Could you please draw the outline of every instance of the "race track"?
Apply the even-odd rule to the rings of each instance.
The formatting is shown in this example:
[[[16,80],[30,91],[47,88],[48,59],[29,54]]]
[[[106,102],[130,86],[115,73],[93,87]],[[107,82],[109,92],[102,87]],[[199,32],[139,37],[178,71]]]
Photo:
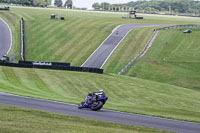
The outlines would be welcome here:
[[[83,109],[81,110],[77,109],[77,106],[68,104],[51,101],[35,99],[31,98],[22,97],[14,95],[4,93],[0,93],[0,104],[3,104],[15,106],[28,108],[40,110],[43,110],[57,113],[70,115],[77,116],[94,119],[107,121],[117,123],[142,126],[160,129],[178,132],[187,133],[199,133],[200,129],[200,124],[195,123],[172,120],[154,117],[141,115],[126,113],[119,112],[106,110],[96,111],[85,110]]]
[[[0,59],[5,55],[7,54],[10,49],[11,45],[11,32],[7,24],[0,18]]]
[[[100,68],[102,68],[105,63],[112,53],[131,30],[137,27],[144,27],[157,26],[161,26],[161,24],[125,24],[120,26],[111,33],[108,37],[92,54],[82,65],[82,67]]]
[[[15,106],[47,111],[57,113],[70,115],[83,117],[92,119],[101,120],[112,122],[125,124],[142,126],[160,129],[178,132],[187,133],[200,133],[200,124],[198,123],[186,122],[161,118],[148,116],[134,114],[119,112],[107,110],[95,111],[86,110],[82,109],[82,110],[77,109],[77,106],[68,104],[51,101],[23,97],[4,93],[0,93],[0,104]],[[159,25],[141,24],[128,24],[118,27],[100,46],[88,59],[82,66],[84,67],[88,67],[101,68],[112,53],[119,44],[130,31],[136,27],[153,26],[157,26]],[[5,55],[6,55],[10,48],[12,40],[11,33],[8,26],[4,21],[0,19],[0,58]]]

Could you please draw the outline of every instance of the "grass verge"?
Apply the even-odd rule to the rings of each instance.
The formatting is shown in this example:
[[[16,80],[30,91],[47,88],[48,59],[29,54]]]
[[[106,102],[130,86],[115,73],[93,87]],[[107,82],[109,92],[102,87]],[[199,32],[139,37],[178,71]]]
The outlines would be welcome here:
[[[143,50],[147,42],[152,35],[154,27],[147,27],[143,28],[136,28],[129,33],[122,42],[113,53],[103,67],[103,68],[105,71],[105,73],[113,73],[117,74],[119,72],[130,62],[131,58],[133,59],[135,57]]]
[[[200,28],[189,28],[194,31],[190,34],[184,34],[183,31],[187,28],[183,28],[181,32],[177,29],[174,29],[162,31],[159,32],[152,46],[145,55],[129,68],[125,75],[130,76],[166,83],[187,88],[195,89],[199,91],[200,89],[200,70],[199,72],[200,64],[200,40],[199,36],[200,32]],[[165,43],[168,42],[168,45]]]
[[[199,44],[198,35],[194,32],[195,38],[182,38],[186,42],[190,41],[192,45],[186,45],[181,41],[182,47],[169,43],[169,48],[173,50],[175,45],[177,50],[182,50],[185,58],[179,56],[180,54],[165,59],[167,63],[172,62],[175,58],[175,62],[162,67],[165,62],[162,58],[171,52],[163,48],[159,54],[154,53],[151,59],[145,57],[147,62],[151,62],[137,67],[137,75],[129,69],[128,76],[134,76],[144,78],[149,76],[149,80],[159,80],[175,82],[185,87],[179,87],[126,76],[118,76],[113,74],[101,75],[61,71],[56,71],[29,69],[24,69],[4,67],[0,67],[0,91],[4,92],[33,97],[60,101],[77,104],[84,99],[89,91],[96,91],[100,89],[104,89],[110,98],[104,108],[128,112],[176,119],[196,122],[200,122],[200,108],[199,99],[200,91],[197,89],[187,89],[199,87],[199,63],[198,65],[199,58],[198,45],[194,44]],[[19,52],[19,46],[17,45],[19,38],[18,33],[19,29],[18,20],[22,15],[25,19],[26,33],[26,50],[28,60],[53,61],[71,62],[74,65],[80,66],[87,58],[102,42],[111,32],[114,27],[121,24],[131,23],[188,24],[199,24],[200,18],[186,18],[170,16],[158,16],[146,15],[144,20],[121,19],[121,13],[89,12],[36,8],[26,8],[11,7],[11,11],[7,12],[0,12],[0,15],[7,21],[11,28],[12,32],[16,37],[12,52]],[[114,53],[110,64],[105,64],[106,73],[118,71],[124,64],[132,59],[132,51],[136,52],[140,50],[143,44],[141,44],[135,51],[131,49],[118,62],[119,54]],[[132,37],[136,40],[142,40],[144,29],[131,32],[119,47],[119,52],[133,43]],[[50,20],[50,14],[54,14],[65,17],[66,21]],[[165,39],[173,40],[174,36],[169,36],[169,33],[163,33],[160,39]],[[117,60],[119,68],[110,69]],[[189,59],[192,58],[192,63],[182,59]],[[188,55],[187,50],[194,49]],[[157,69],[158,64],[162,70]],[[174,69],[169,69],[172,65]],[[151,69],[142,69],[146,67]],[[185,77],[179,79],[180,76]],[[9,15],[11,17],[6,19]],[[159,42],[164,40],[157,40]],[[156,65],[152,67],[151,64]],[[181,63],[176,60],[182,61]],[[193,58],[193,52],[195,53]]]
[[[109,98],[108,102],[103,106],[107,109],[117,110],[120,111],[134,113],[149,115],[175,119],[196,122],[200,122],[200,96],[200,91],[174,86],[146,80],[124,76],[120,76],[112,74],[108,75],[93,74],[87,73],[83,73],[64,71],[54,71],[48,70],[30,69],[14,68],[4,67],[0,67],[0,92],[4,92],[43,99],[47,99],[69,103],[78,104],[85,99],[85,97],[89,92],[104,89]]]
[[[122,15],[127,13],[100,12],[89,11],[85,11],[53,9],[38,8],[24,7],[11,7],[9,12],[0,12],[6,14],[3,16],[14,16],[5,21],[9,21],[12,30],[14,35],[18,37],[17,40],[13,40],[16,44],[13,45],[13,49],[19,50],[16,52],[20,52],[18,43],[20,39],[19,36],[19,20],[15,21],[16,17],[19,18],[23,16],[25,20],[25,28],[26,56],[27,60],[48,61],[65,62],[69,62],[76,66],[80,66],[93,52],[103,41],[111,32],[117,25],[133,23],[139,23],[162,24],[197,24],[200,20],[200,19],[196,18],[192,18],[168,16],[148,15],[140,14],[141,16],[145,16],[144,20],[124,19],[121,18]],[[50,14],[56,14],[57,16],[61,16],[65,17],[65,21],[55,20],[50,20]],[[132,34],[134,38],[141,40],[142,35],[138,36]],[[130,50],[127,55],[130,55],[133,51]],[[132,58],[130,57],[124,62],[127,62]],[[128,45],[129,41],[122,44]],[[128,40],[133,37],[129,35]],[[120,68],[121,66],[120,62],[119,64]],[[143,45],[138,44],[139,46]],[[107,70],[108,72],[111,70]],[[11,51],[12,54],[15,50],[13,52]]]
[[[42,132],[55,133],[93,133],[95,130],[95,133],[102,133],[102,131],[106,133],[114,133],[112,132],[119,133],[142,133],[146,132],[157,133],[167,133],[169,132],[165,131],[154,129],[143,127],[119,124],[95,120],[82,118],[73,116],[70,116],[52,113],[41,111],[26,109],[21,108],[2,105],[0,105],[0,115],[1,113],[0,122],[0,132],[5,133],[25,133],[29,132],[34,133]]]
[[[8,12],[9,11],[0,11],[0,16],[9,26],[11,30],[12,34],[12,46],[9,53],[8,52],[8,56],[12,56],[12,54],[16,54],[16,60],[19,60],[20,58],[20,19],[16,14]]]

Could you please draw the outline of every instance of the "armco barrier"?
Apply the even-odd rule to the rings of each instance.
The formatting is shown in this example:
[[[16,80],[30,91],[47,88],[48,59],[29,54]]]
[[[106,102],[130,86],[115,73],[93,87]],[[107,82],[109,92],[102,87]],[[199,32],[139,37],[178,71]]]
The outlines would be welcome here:
[[[24,61],[25,61],[25,43],[24,30],[24,20],[22,16],[21,21],[21,60]]]
[[[19,63],[9,63],[2,61],[0,61],[0,66],[18,67],[25,68],[31,68],[44,69],[59,70],[65,70],[72,71],[85,72],[96,73],[103,74],[103,69],[93,68],[81,67],[77,67],[71,66],[70,67],[69,63],[57,63],[60,65],[55,65],[57,64],[54,62],[51,64],[55,63],[54,65],[49,65],[45,64],[47,65],[43,64],[45,65],[39,64],[33,64],[33,61],[32,63],[27,61],[28,62],[23,61],[19,61]],[[50,63],[49,61],[48,63]],[[68,64],[69,66],[67,66]]]
[[[172,26],[161,28],[156,29],[153,31],[157,31],[171,29],[178,28],[191,27],[200,27],[200,25],[174,25],[176,26]]]
[[[137,59],[138,61],[138,57],[139,59],[145,52],[148,48],[152,40],[155,36],[158,31],[154,31],[152,36],[148,41],[144,49],[133,59],[128,63],[129,64],[125,66],[118,74],[119,75],[123,74]]]
[[[123,74],[131,65],[143,55],[146,51],[147,49],[148,51],[148,48],[151,42],[155,36],[156,34],[156,32],[163,30],[172,29],[177,28],[192,27],[200,27],[200,25],[177,25],[173,26],[165,27],[162,28],[154,29],[153,35],[152,36],[147,43],[144,49],[133,59],[117,74],[119,75]]]

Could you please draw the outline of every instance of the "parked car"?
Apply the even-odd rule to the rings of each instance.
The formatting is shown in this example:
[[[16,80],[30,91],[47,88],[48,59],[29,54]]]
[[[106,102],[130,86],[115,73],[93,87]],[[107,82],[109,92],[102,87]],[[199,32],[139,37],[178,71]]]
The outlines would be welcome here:
[[[192,30],[188,29],[183,32],[184,33],[192,33]]]
[[[125,15],[123,15],[122,18],[125,19],[128,17]]]

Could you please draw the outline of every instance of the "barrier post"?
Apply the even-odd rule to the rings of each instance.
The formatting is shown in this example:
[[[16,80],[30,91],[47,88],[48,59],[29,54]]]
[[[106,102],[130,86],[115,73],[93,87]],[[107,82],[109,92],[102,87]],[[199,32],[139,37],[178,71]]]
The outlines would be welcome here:
[[[21,60],[24,61],[25,61],[25,38],[24,35],[25,37],[24,32],[24,20],[22,16],[21,21]]]

